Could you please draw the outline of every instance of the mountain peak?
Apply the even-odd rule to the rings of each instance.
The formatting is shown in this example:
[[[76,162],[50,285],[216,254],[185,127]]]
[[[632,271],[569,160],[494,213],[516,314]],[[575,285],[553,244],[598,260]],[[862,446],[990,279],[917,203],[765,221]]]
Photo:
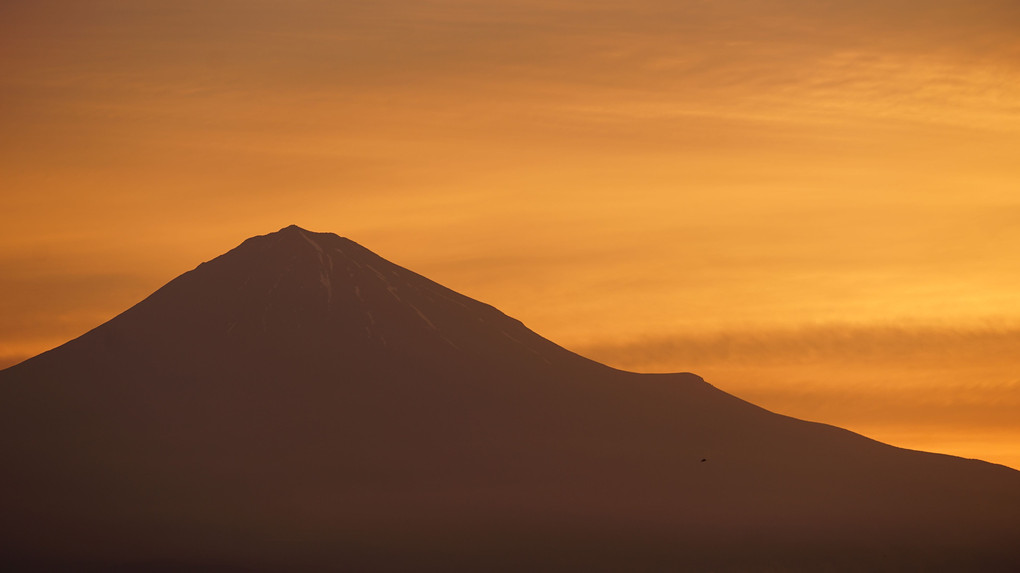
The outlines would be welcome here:
[[[183,275],[104,328],[127,328],[132,323],[159,321],[185,340],[204,340],[202,344],[215,345],[213,338],[245,344],[255,343],[272,348],[317,349],[342,355],[376,356],[380,360],[391,360],[396,355],[409,364],[448,365],[494,361],[515,368],[546,368],[563,362],[605,368],[553,344],[493,307],[460,294],[381,257],[353,241],[331,233],[316,233],[292,224],[275,232],[250,238],[236,248]]]
[[[283,236],[291,235],[316,236],[328,236],[338,238],[343,238],[333,233],[322,233],[309,230],[294,224],[291,224],[275,232],[270,233],[266,236],[282,235]]]
[[[299,239],[312,246],[321,249],[323,244],[340,243],[353,243],[353,241],[335,234],[336,233],[326,233],[311,231],[295,224],[291,224],[275,232],[264,235],[253,237],[253,239],[265,238],[282,239]]]

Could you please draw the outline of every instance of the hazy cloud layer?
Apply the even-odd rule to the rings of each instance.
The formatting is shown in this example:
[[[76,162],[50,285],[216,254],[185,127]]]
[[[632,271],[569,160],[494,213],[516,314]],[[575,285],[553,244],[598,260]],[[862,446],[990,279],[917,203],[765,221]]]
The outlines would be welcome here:
[[[1020,328],[1009,326],[974,328],[848,325],[827,325],[767,331],[748,331],[651,337],[630,341],[575,347],[579,353],[618,367],[638,371],[694,371],[726,391],[780,413],[840,425],[896,445],[981,457],[1020,468],[1020,422],[1020,369],[1017,362],[1017,350],[1020,346]]]

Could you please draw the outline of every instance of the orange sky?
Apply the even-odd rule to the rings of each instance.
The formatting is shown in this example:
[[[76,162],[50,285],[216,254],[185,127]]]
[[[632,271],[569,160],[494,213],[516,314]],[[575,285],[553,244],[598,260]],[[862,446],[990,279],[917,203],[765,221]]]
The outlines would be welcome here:
[[[628,370],[695,370],[723,389],[782,413],[834,423],[892,443],[1020,465],[1020,67],[1020,6],[1013,0],[719,0],[559,0],[249,1],[13,0],[0,5],[0,366],[64,342],[113,316],[175,276],[253,236],[291,224],[346,235],[392,260],[503,310],[559,343]]]

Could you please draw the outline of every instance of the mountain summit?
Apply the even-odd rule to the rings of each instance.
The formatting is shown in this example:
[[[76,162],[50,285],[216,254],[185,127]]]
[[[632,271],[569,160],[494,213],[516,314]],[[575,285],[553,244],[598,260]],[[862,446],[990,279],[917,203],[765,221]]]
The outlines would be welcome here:
[[[251,238],[226,254],[179,277],[134,308],[100,329],[113,331],[160,323],[172,339],[167,344],[201,341],[203,347],[240,344],[246,348],[265,346],[270,353],[289,348],[294,351],[339,353],[353,360],[414,361],[429,362],[440,368],[464,361],[513,365],[578,363],[579,358],[542,338],[494,308],[464,296],[386,260],[350,240],[326,233],[313,233],[292,225],[272,234]],[[140,341],[134,332],[120,334],[120,338]],[[181,336],[184,330],[194,331],[189,336]]]
[[[1020,472],[979,461],[898,449],[834,427],[782,417],[728,395],[692,374],[644,375],[615,370],[562,349],[491,306],[458,294],[339,236],[291,227],[259,236],[171,281],[142,302],[85,335],[0,373],[0,564],[7,570],[507,571],[729,571],[1020,570]]]

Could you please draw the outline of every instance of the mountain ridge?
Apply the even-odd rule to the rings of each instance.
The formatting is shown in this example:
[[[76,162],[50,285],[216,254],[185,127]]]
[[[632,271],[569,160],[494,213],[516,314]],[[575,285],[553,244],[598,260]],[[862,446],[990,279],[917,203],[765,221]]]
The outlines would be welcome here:
[[[73,341],[0,372],[0,481],[0,561],[33,569],[167,562],[276,570],[734,570],[900,569],[1012,571],[1020,562],[1013,541],[1020,536],[1020,472],[983,462],[894,448],[838,428],[783,417],[727,394],[693,374],[634,374],[604,366],[558,346],[488,304],[465,297],[339,236],[291,227],[258,236],[174,279],[135,306]]]

